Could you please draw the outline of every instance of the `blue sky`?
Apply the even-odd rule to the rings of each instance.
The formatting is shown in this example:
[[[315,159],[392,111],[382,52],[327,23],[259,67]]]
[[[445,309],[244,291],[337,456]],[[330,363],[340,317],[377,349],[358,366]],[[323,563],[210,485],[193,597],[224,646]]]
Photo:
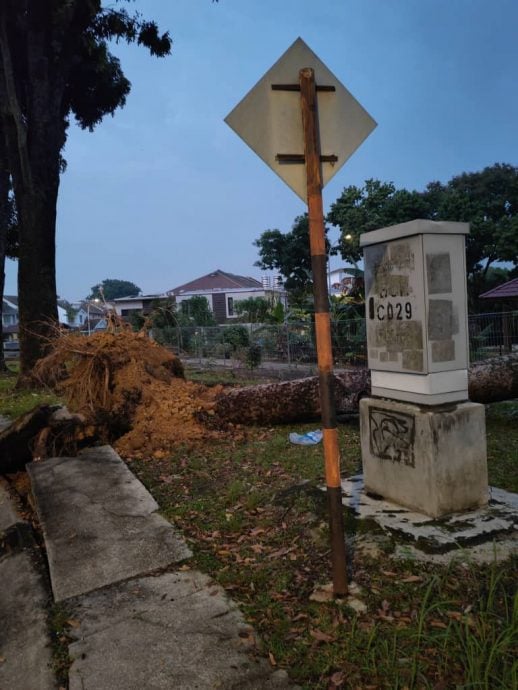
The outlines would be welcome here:
[[[300,35],[377,121],[379,125],[323,191],[326,209],[346,187],[374,177],[411,189],[422,189],[430,180],[446,181],[462,171],[476,171],[500,161],[518,166],[518,2],[512,0],[222,0],[137,0],[133,6],[171,32],[174,42],[172,56],[158,61],[136,46],[113,46],[133,87],[125,108],[105,120],[92,135],[71,126],[65,154],[69,166],[61,181],[57,233],[57,283],[60,296],[72,301],[86,297],[90,287],[108,277],[134,281],[146,293],[162,292],[216,269],[260,277],[254,240],[267,228],[289,230],[295,217],[305,211],[303,203],[223,122],[225,116],[293,42]],[[6,294],[16,293],[16,263],[7,262]]]

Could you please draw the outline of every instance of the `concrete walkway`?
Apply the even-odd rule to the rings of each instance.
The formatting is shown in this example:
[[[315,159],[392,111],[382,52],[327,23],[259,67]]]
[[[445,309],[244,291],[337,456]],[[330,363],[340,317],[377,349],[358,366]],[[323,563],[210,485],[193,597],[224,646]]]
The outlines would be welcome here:
[[[5,484],[0,483],[0,689],[5,690],[54,690],[56,686],[52,665],[49,634],[47,628],[47,607],[50,602],[47,587],[38,565],[36,551],[31,545],[29,528],[17,512]]]
[[[293,687],[284,671],[274,671],[265,659],[253,657],[254,633],[228,595],[208,577],[188,567],[190,552],[179,532],[157,513],[157,503],[109,446],[84,451],[76,458],[53,459],[28,465],[37,511],[44,534],[53,598],[65,608],[67,618],[73,621],[69,651],[72,662],[69,674],[70,690],[253,689]],[[0,590],[0,620],[17,620],[17,602],[28,600],[19,617],[28,619],[21,637],[14,634],[18,624],[0,628],[0,688],[8,690],[45,690],[56,687],[49,667],[50,655],[45,624],[45,592],[30,576],[13,598],[14,581],[18,582],[27,565],[14,554],[0,558],[0,575],[4,591]],[[4,499],[0,529],[14,520],[9,502]],[[32,669],[26,677],[13,675],[15,665]],[[28,650],[29,660],[14,656],[15,649]]]

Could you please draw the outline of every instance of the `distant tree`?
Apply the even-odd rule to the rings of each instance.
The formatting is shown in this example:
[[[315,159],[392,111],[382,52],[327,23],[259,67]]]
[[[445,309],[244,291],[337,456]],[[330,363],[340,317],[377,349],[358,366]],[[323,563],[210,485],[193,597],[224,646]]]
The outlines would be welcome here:
[[[215,325],[215,320],[207,299],[202,296],[195,296],[180,302],[180,308],[183,315],[188,319],[189,324],[201,326],[210,326]]]
[[[35,361],[43,354],[48,336],[57,320],[55,261],[55,238],[56,208],[60,174],[64,167],[62,156],[71,115],[82,128],[92,130],[108,114],[123,106],[130,89],[130,83],[123,73],[118,59],[110,52],[121,41],[145,46],[155,56],[165,56],[170,52],[171,42],[168,34],[160,34],[154,22],[144,20],[138,12],[130,14],[118,4],[105,4],[100,0],[2,0],[0,6],[0,132],[7,154],[19,218],[19,253],[18,286],[21,344],[21,381],[28,380]]]
[[[418,218],[470,222],[471,230],[466,241],[466,262],[470,310],[477,309],[477,296],[484,291],[488,270],[497,262],[509,262],[516,268],[518,264],[518,168],[505,164],[496,164],[479,172],[462,174],[452,178],[448,183],[430,182],[423,192],[397,190],[392,183],[383,183],[377,180],[367,180],[363,188],[348,187],[331,207],[327,217],[328,222],[340,227],[341,234],[337,249],[345,260],[356,261],[362,257],[358,241],[361,233]]]
[[[90,293],[86,299],[88,300],[99,299],[112,300],[117,298],[138,296],[142,292],[140,288],[130,281],[115,279],[105,279],[100,283],[93,286]]]
[[[290,296],[290,303],[303,303],[312,289],[311,264],[311,259],[309,241],[309,227],[307,214],[295,218],[291,231],[287,233],[281,233],[278,229],[268,230],[262,233],[260,237],[252,243],[259,249],[259,260],[254,264],[264,270],[276,270],[284,277],[284,286]],[[326,238],[328,252],[330,246]]]

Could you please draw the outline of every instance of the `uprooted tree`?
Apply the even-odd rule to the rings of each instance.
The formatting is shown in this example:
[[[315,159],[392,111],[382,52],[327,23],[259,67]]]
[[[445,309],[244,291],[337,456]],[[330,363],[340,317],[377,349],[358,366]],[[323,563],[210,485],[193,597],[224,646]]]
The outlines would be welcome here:
[[[35,456],[74,454],[79,447],[97,442],[111,442],[124,457],[164,457],[173,446],[222,437],[243,438],[243,426],[300,422],[318,419],[320,412],[317,377],[239,388],[208,387],[185,380],[182,364],[175,355],[148,339],[145,334],[125,330],[121,332],[98,333],[88,337],[69,335],[58,338],[52,352],[37,365],[36,372],[41,381],[64,397],[71,413],[50,407],[40,407],[18,420],[7,430],[0,434],[0,472],[9,472],[21,467]],[[518,354],[474,364],[469,371],[470,399],[479,402],[491,402],[518,396]],[[358,369],[335,375],[335,397],[338,414],[356,412],[360,398],[370,393],[369,370]]]

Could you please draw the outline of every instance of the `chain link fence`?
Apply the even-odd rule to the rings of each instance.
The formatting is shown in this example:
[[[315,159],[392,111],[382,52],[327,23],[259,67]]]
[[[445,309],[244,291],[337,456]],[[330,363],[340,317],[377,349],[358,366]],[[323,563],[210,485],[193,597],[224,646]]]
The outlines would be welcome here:
[[[202,361],[210,360],[223,365],[234,366],[241,363],[252,368],[259,364],[278,363],[292,366],[303,365],[316,365],[317,360],[314,327],[311,322],[304,323],[266,324],[231,324],[212,327],[170,327],[154,330],[153,335],[157,341],[169,347],[183,358]],[[505,312],[469,316],[469,341],[471,362],[518,351],[518,312]],[[367,366],[366,328],[364,318],[332,320],[331,327],[334,361],[335,367]]]

